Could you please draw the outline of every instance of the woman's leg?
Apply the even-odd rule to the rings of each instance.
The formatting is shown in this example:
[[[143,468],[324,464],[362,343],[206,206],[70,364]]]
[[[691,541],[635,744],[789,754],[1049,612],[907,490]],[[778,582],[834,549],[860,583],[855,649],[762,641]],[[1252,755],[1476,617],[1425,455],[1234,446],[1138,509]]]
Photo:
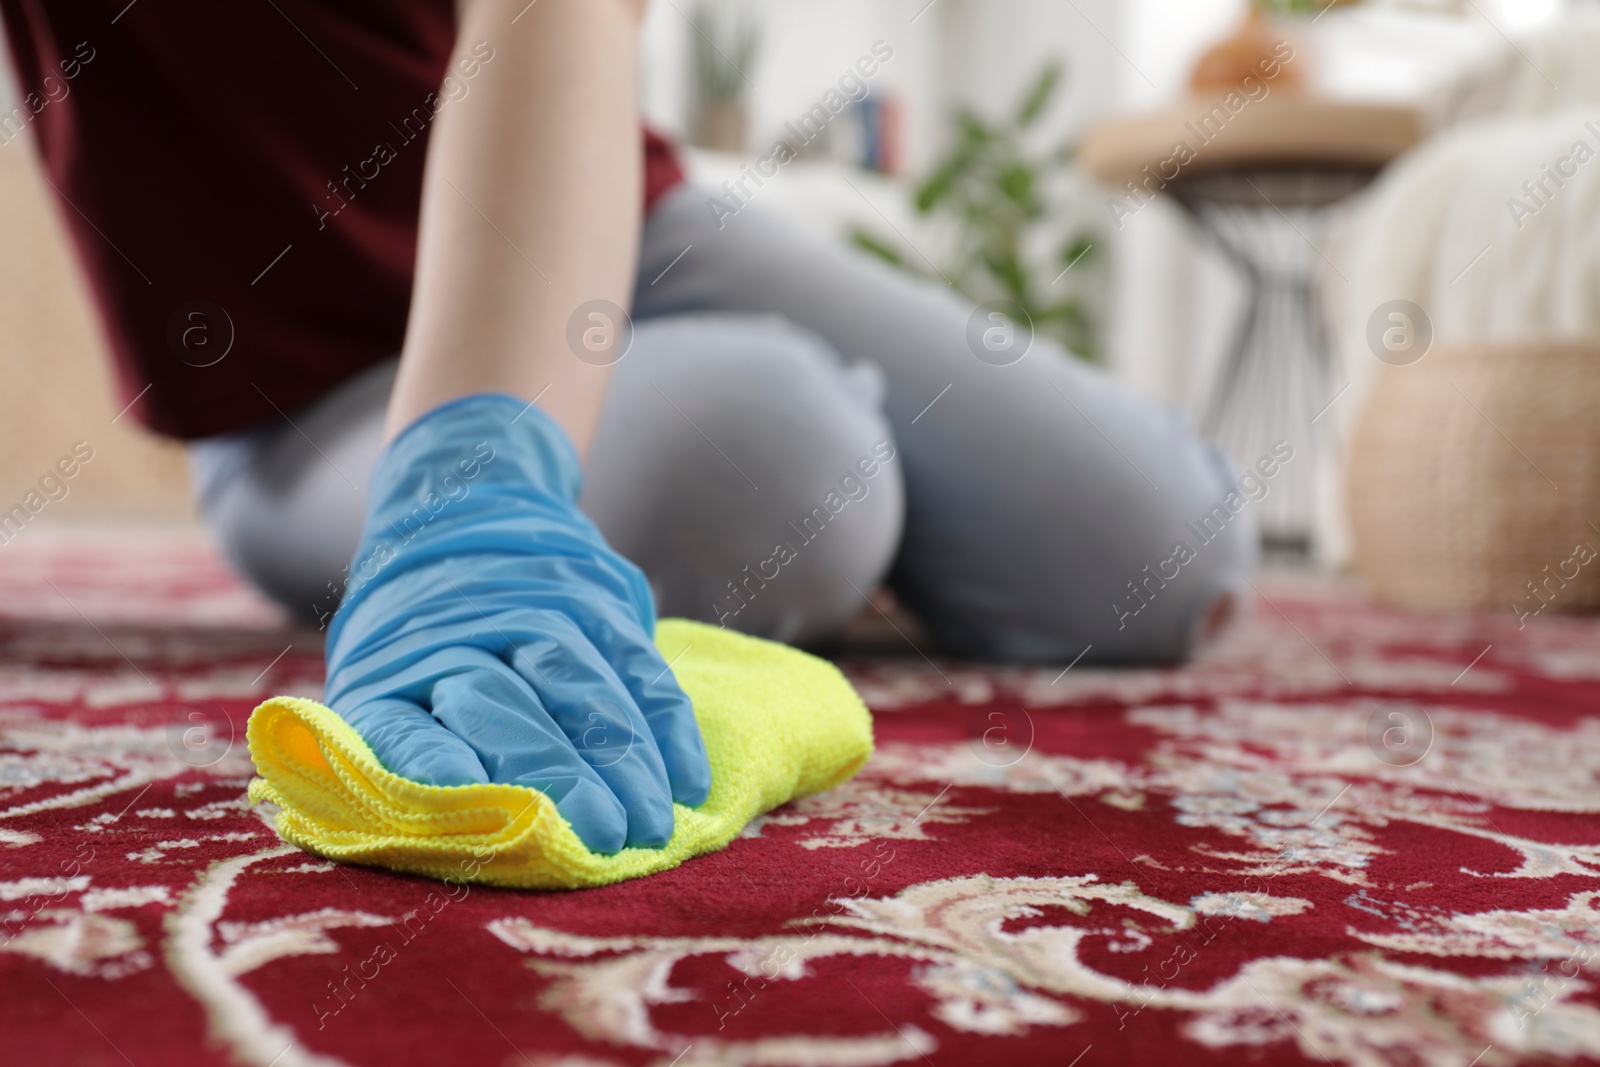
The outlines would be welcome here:
[[[891,585],[949,647],[968,655],[1016,661],[1069,661],[1085,651],[1091,661],[1172,661],[1182,658],[1237,597],[1254,556],[1250,516],[1221,506],[1233,487],[1224,460],[1192,434],[1177,416],[1136,395],[1041,337],[1018,363],[1000,367],[975,355],[972,304],[942,286],[913,280],[849,250],[811,237],[756,205],[718,223],[705,191],[685,186],[660,202],[647,224],[635,314],[640,319],[698,309],[777,314],[819,336],[846,359],[882,367],[888,387],[885,407],[899,451],[906,492],[906,529]]]
[[[587,466],[582,506],[616,549],[639,564],[652,581],[661,614],[690,617],[781,640],[814,639],[841,625],[859,607],[860,594],[883,580],[898,547],[903,511],[899,464],[881,407],[882,377],[871,366],[848,369],[821,341],[774,317],[696,314],[640,324],[630,350],[616,368]],[[298,617],[320,623],[336,608],[346,566],[359,541],[369,472],[377,455],[395,365],[375,367],[283,423],[192,445],[191,466],[203,509],[236,567]]]
[[[189,444],[189,469],[199,505],[234,568],[298,619],[321,624],[338,606],[346,569],[357,546],[365,516],[369,475],[380,446],[385,410],[397,367],[393,360],[371,368],[285,421]]]
[[[661,614],[695,618],[782,641],[806,642],[838,629],[860,608],[862,596],[885,578],[899,545],[905,508],[899,459],[882,407],[882,375],[869,364],[848,368],[819,339],[777,318],[713,314],[670,317],[639,324],[633,350],[618,364],[601,416],[580,503],[617,550],[640,566],[651,579]]]

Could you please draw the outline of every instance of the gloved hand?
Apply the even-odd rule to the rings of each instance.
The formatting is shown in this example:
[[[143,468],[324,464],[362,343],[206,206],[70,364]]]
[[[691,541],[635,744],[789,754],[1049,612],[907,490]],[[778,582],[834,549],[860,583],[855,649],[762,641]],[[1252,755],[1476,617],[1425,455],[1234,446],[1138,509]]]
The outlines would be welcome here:
[[[548,794],[582,840],[595,852],[663,845],[673,833],[673,800],[698,807],[710,788],[710,769],[691,705],[651,641],[656,615],[650,589],[638,568],[612,550],[576,506],[581,480],[578,457],[567,435],[546,414],[507,395],[483,394],[452,401],[426,414],[391,443],[375,464],[362,543],[352,563],[343,602],[328,631],[326,703],[362,735],[385,766],[401,776],[436,785],[494,782],[528,785]]]

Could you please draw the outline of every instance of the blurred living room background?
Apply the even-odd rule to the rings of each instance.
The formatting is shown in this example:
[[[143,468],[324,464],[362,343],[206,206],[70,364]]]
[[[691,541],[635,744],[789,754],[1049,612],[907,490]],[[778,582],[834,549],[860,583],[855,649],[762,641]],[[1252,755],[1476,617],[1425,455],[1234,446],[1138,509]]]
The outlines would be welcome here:
[[[692,175],[710,187],[712,213],[750,201],[982,300],[1005,300],[1027,324],[1187,414],[1246,467],[1280,437],[1297,448],[1295,477],[1258,509],[1269,556],[1292,565],[1358,571],[1387,599],[1440,608],[1489,607],[1532,592],[1567,609],[1600,603],[1600,567],[1585,569],[1574,544],[1600,541],[1595,401],[1599,401],[1600,179],[1582,166],[1600,147],[1600,3],[1554,0],[655,0],[646,19],[643,103],[649,122],[685,145]],[[47,524],[193,524],[181,447],[142,432],[108,382],[101,337],[25,135],[0,145],[0,322],[0,500],[10,506],[81,439],[95,457],[21,537]]]

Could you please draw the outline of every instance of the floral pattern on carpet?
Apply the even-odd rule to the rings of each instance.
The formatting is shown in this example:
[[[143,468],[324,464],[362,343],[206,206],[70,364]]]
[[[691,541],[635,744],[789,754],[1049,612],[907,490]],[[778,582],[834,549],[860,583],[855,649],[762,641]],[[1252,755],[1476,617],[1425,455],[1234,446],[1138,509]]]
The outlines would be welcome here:
[[[904,653],[843,662],[876,715],[879,752],[856,780],[760,817],[727,849],[650,878],[597,890],[540,894],[452,884],[325,862],[282,844],[243,793],[252,771],[241,738],[250,708],[272,693],[319,694],[320,635],[283,626],[193,534],[32,536],[0,558],[0,1021],[10,1063],[336,1065],[452,1063],[627,1067],[1152,1062],[1490,1067],[1521,1062],[1600,1062],[1600,619],[1422,616],[1371,606],[1350,587],[1281,576],[1263,581],[1247,622],[1193,665],[1171,671],[980,667]]]

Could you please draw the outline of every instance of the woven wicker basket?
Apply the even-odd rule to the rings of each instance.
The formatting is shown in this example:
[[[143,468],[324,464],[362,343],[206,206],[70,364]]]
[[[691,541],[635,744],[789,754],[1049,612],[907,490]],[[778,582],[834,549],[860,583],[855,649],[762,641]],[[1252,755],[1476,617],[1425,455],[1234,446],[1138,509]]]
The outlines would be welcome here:
[[[1600,607],[1600,342],[1532,342],[1440,347],[1412,366],[1383,368],[1351,441],[1347,489],[1357,568],[1379,598],[1406,606],[1442,609],[1494,609],[1526,614]]]

